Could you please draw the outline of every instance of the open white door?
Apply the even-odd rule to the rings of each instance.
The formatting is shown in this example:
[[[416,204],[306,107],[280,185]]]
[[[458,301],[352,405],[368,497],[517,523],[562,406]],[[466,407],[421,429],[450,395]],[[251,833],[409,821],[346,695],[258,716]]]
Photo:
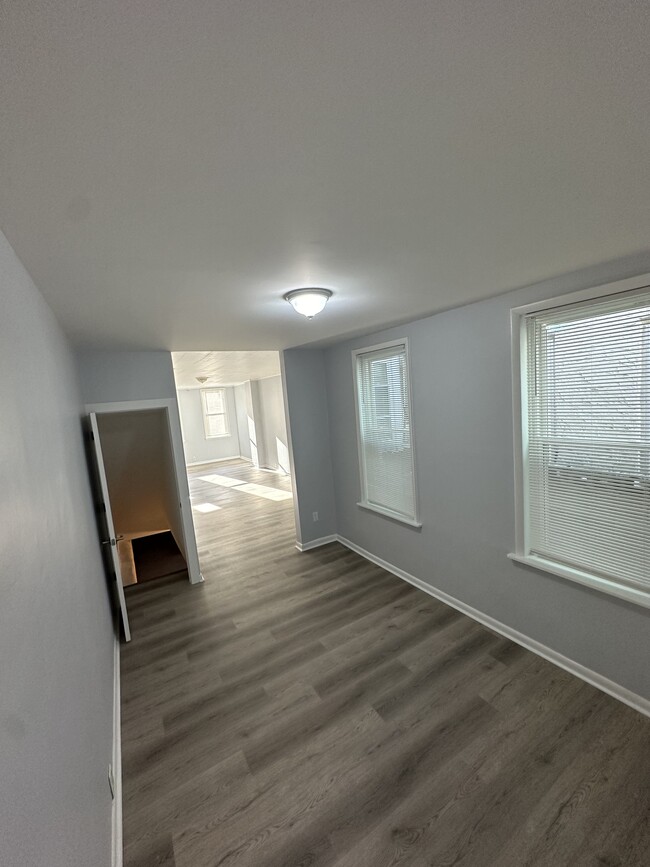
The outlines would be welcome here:
[[[110,558],[115,580],[122,624],[126,641],[130,641],[130,630],[120,567],[114,524],[111,510],[109,493],[96,414],[92,411],[89,415],[92,433],[92,443],[101,495],[104,507],[104,515],[107,538],[101,540],[102,544],[108,546],[110,550]]]

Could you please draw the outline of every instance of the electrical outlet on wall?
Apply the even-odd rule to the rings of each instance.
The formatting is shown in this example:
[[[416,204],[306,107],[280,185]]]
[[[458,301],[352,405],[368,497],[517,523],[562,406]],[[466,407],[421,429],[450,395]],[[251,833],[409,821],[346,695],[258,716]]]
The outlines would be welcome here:
[[[313,520],[314,522],[318,522],[319,518],[319,513],[316,511],[314,511],[313,514]]]
[[[113,768],[111,763],[109,763],[108,770],[108,781],[111,794],[111,798],[114,799],[115,797],[115,782],[114,777]]]

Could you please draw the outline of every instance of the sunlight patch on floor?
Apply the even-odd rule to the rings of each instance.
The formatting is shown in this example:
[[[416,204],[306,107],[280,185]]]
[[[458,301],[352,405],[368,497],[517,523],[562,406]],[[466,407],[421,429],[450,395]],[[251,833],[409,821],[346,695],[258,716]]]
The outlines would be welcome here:
[[[273,501],[283,501],[292,498],[292,492],[253,483],[248,483],[243,480],[217,474],[212,474],[199,477],[201,481],[232,489]],[[209,511],[202,508],[201,511]]]
[[[274,501],[281,501],[293,498],[291,492],[251,483],[246,483],[237,487],[236,490],[240,491]]]
[[[220,509],[223,507],[210,503],[203,503],[192,506],[194,510],[203,513],[207,513],[215,511]]]
[[[224,487],[236,487],[246,483],[242,480],[217,474],[208,475],[199,477],[201,481],[205,481],[217,485]]]

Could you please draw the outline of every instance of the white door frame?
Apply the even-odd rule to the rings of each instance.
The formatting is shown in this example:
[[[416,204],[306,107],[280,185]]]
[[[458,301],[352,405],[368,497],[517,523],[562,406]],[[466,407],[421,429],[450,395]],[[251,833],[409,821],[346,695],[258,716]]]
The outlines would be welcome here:
[[[125,639],[128,643],[131,639],[130,627],[123,583],[120,560],[117,548],[117,544],[104,461],[96,414],[92,412],[89,416],[94,462],[97,475],[98,491],[102,497],[105,528],[108,533],[108,539],[100,538],[101,546],[108,545],[110,559],[115,579],[118,605]]]
[[[97,414],[135,412],[145,410],[160,409],[165,411],[167,418],[175,470],[177,492],[181,515],[190,584],[198,584],[204,581],[200,569],[194,524],[192,516],[190,496],[181,431],[177,399],[152,399],[145,400],[86,404],[85,409],[86,413],[93,412]]]

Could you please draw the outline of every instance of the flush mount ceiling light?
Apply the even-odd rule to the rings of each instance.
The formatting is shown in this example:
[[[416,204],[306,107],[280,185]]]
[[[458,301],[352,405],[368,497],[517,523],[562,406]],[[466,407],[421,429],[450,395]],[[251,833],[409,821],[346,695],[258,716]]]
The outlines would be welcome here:
[[[284,299],[290,303],[298,313],[310,319],[323,310],[327,302],[333,293],[328,289],[313,287],[306,287],[293,290],[283,295]]]

